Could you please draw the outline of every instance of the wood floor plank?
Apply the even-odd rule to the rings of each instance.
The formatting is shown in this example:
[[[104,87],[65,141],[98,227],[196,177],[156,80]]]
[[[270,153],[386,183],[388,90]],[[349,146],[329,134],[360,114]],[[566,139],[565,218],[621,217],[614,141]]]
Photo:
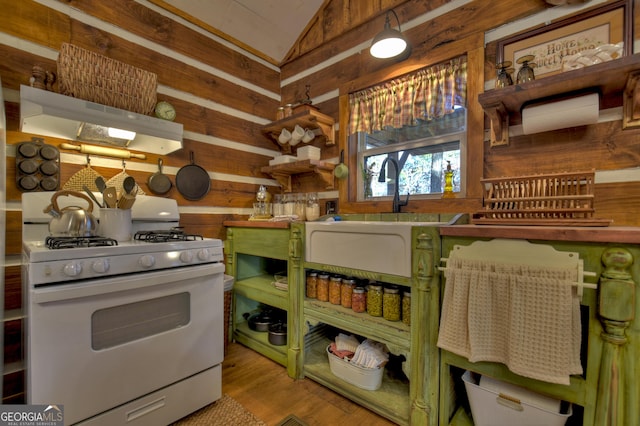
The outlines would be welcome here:
[[[309,379],[294,380],[288,377],[285,368],[252,350],[237,343],[230,343],[223,365],[223,377],[222,384],[223,392],[232,397],[269,425],[275,425],[288,415],[293,414],[311,426],[320,426],[346,424],[365,424],[369,426],[385,426],[395,424],[387,420]]]

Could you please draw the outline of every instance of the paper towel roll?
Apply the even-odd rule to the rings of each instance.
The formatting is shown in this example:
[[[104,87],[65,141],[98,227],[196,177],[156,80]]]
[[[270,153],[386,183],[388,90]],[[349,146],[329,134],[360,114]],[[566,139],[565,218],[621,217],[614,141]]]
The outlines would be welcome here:
[[[598,93],[593,93],[564,100],[537,105],[528,106],[522,109],[522,128],[524,134],[531,134],[560,129],[597,123],[599,115],[599,97]]]

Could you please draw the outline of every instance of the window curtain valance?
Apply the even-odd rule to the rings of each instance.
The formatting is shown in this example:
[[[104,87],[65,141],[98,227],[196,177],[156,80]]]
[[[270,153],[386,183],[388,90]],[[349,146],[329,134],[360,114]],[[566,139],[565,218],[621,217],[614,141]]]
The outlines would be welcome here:
[[[350,114],[349,134],[360,132],[371,133],[382,130],[387,127],[400,128],[404,126],[414,126],[420,121],[430,120],[441,117],[454,112],[454,105],[466,106],[467,57],[462,56],[440,64],[421,69],[396,79],[353,93],[349,94]]]

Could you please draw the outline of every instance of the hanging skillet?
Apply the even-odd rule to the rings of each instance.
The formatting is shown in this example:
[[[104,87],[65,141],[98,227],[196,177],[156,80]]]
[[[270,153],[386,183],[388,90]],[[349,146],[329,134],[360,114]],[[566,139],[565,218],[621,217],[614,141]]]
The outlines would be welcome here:
[[[172,183],[167,175],[163,174],[162,169],[163,161],[160,157],[158,160],[158,171],[149,176],[147,184],[151,192],[157,195],[163,195],[170,191],[172,187]]]
[[[184,166],[177,172],[175,180],[177,189],[184,198],[191,201],[196,201],[201,199],[209,193],[211,182],[210,177],[207,171],[203,168],[195,164],[193,150],[190,153],[190,160],[191,164]]]

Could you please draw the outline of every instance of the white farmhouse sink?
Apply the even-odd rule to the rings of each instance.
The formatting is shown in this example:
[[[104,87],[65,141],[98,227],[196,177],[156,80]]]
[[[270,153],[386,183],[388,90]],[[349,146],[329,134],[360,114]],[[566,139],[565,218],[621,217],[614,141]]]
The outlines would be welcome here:
[[[415,226],[438,226],[444,224],[440,222],[395,222],[373,221],[337,221],[333,222],[309,222],[305,223],[306,241],[305,260],[311,262],[364,270],[407,277],[411,277],[412,242],[411,237],[411,229]]]

